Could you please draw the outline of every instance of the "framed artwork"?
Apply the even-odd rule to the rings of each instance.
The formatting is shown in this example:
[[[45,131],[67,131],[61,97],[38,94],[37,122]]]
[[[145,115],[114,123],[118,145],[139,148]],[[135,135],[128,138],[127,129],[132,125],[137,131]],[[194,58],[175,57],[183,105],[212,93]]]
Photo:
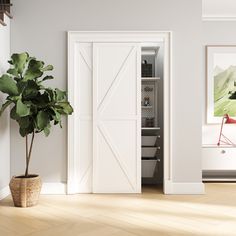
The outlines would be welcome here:
[[[223,115],[227,114],[231,117],[236,117],[236,46],[216,46],[210,45],[206,47],[206,66],[207,88],[207,123],[221,123]]]

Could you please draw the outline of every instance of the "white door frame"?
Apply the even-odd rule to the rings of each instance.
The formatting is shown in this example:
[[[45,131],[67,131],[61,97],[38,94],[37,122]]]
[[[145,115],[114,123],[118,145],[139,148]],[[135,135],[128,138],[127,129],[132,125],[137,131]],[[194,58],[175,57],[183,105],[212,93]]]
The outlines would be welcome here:
[[[171,61],[172,41],[171,43],[172,33],[169,31],[69,31],[68,34],[68,98],[74,108],[74,114],[68,117],[68,146],[67,179],[67,194],[73,194],[78,193],[78,188],[79,184],[78,177],[78,137],[75,131],[76,123],[78,119],[78,93],[77,89],[78,81],[76,81],[75,72],[76,61],[75,56],[75,45],[84,42],[88,43],[97,42],[132,42],[141,43],[145,42],[147,43],[164,42],[164,81],[163,85],[164,89],[164,143],[164,193],[169,193],[169,185],[172,181],[172,153],[171,149],[172,145],[172,130],[171,126],[172,114],[172,86],[171,77],[172,79],[171,70]]]

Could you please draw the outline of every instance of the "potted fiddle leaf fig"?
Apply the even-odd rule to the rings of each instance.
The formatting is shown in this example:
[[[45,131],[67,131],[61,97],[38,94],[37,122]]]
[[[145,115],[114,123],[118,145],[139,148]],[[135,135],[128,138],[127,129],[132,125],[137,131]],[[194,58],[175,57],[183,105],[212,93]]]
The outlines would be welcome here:
[[[29,207],[37,204],[39,195],[41,190],[41,180],[39,175],[30,173],[29,170],[29,166],[31,158],[35,134],[43,132],[47,137],[50,133],[50,129],[52,124],[61,126],[61,119],[62,115],[72,115],[73,109],[67,99],[66,92],[56,88],[50,88],[45,85],[45,81],[53,79],[55,78],[51,75],[44,74],[47,72],[53,70],[53,66],[49,65],[45,66],[43,61],[38,60],[34,57],[30,57],[28,53],[24,52],[19,54],[13,54],[9,63],[11,65],[9,70],[0,77],[0,91],[7,95],[5,100],[0,110],[0,116],[6,108],[10,105],[10,117],[18,123],[20,135],[25,138],[25,159],[26,165],[24,174],[20,176],[13,176],[10,182],[10,188],[15,206],[22,207]]]

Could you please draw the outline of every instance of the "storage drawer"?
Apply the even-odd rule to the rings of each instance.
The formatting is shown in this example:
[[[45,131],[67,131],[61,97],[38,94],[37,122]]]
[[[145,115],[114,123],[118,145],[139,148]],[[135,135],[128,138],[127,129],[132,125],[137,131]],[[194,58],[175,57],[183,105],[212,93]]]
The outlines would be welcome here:
[[[156,140],[157,140],[157,136],[142,136],[142,146],[155,146]]]
[[[154,175],[155,170],[157,162],[157,160],[142,160],[142,177],[145,178],[152,178]]]
[[[155,157],[157,152],[157,148],[155,147],[142,147],[142,157],[154,158]]]
[[[220,148],[214,147],[216,148],[202,148],[202,169],[205,170],[236,170],[236,148],[228,148],[230,147],[222,148],[224,147]]]

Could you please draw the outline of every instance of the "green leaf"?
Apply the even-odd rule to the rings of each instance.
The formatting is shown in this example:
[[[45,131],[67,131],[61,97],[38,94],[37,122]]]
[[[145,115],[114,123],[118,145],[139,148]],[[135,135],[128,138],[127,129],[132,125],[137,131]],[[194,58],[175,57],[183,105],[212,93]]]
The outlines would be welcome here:
[[[16,120],[18,120],[20,118],[16,112],[16,106],[15,106],[11,109],[10,114],[11,119]]]
[[[23,77],[23,81],[32,80],[34,80],[42,76],[43,74],[42,69],[44,65],[44,62],[36,60],[37,59],[33,59],[28,63],[28,67]]]
[[[39,92],[39,88],[38,84],[34,81],[32,80],[28,80],[23,92],[22,97],[27,100],[33,98],[37,96]]]
[[[23,103],[21,99],[19,99],[16,104],[16,111],[17,115],[21,117],[28,116],[30,113],[30,108],[26,105]]]
[[[27,129],[21,128],[20,126],[19,131],[20,135],[23,137],[25,137],[28,133],[27,134]]]
[[[53,70],[53,66],[52,65],[48,65],[40,70],[43,72],[48,71],[49,71]]]
[[[25,116],[27,117],[22,117],[18,119],[19,126],[23,129],[27,129],[31,124],[30,121],[29,116]]]
[[[37,127],[39,130],[43,130],[44,128],[48,126],[49,121],[49,117],[47,113],[43,111],[39,111],[36,118]]]
[[[15,82],[9,75],[5,74],[0,77],[0,91],[4,93],[6,93],[10,95],[18,95],[18,90],[17,86]]]
[[[18,101],[21,97],[18,95],[16,96],[8,96],[6,99],[11,101],[15,103],[17,102],[17,99]]]
[[[34,57],[30,57],[29,55],[28,62],[30,62],[32,60],[36,60],[36,58]]]
[[[56,109],[52,108],[51,108],[53,112],[53,115],[52,116],[54,121],[55,121],[59,122],[61,119],[61,115]]]
[[[39,108],[42,108],[47,107],[50,101],[50,99],[47,93],[44,92],[43,94],[38,93],[38,94],[35,98],[31,99],[32,103]]]
[[[57,110],[59,113],[69,115],[73,113],[73,109],[71,105],[70,106],[69,102],[61,102],[57,103],[56,107],[58,108]]]
[[[4,111],[12,102],[13,101],[6,101],[2,106],[0,110],[0,117]]]
[[[50,123],[46,126],[48,127],[45,127],[43,131],[44,131],[45,136],[48,137],[50,133],[50,129],[51,127]]]
[[[25,128],[23,128],[20,126],[19,132],[22,137],[24,137],[28,134],[33,133],[34,129],[34,128],[31,124],[29,127]]]
[[[27,86],[27,82],[22,81],[18,81],[20,82],[17,82],[17,86],[19,93],[22,93],[26,87]]]
[[[45,136],[48,137],[50,133],[50,129],[47,127],[45,127],[43,131],[44,131]]]
[[[18,77],[18,72],[16,68],[11,68],[13,69],[9,69],[8,68],[7,73],[12,75]]]
[[[52,76],[45,76],[41,82],[46,80],[50,80],[55,78]]]
[[[66,92],[56,88],[55,90],[56,98],[57,101],[61,101],[65,99],[66,97]]]
[[[60,122],[59,121],[55,121],[54,119],[54,125],[56,125]]]
[[[48,88],[45,90],[49,97],[50,101],[54,101],[56,97],[56,96],[54,92],[51,88]]]
[[[19,74],[22,74],[24,70],[24,69],[29,57],[28,53],[24,52],[25,53],[16,54],[12,54],[10,64],[12,64]]]

